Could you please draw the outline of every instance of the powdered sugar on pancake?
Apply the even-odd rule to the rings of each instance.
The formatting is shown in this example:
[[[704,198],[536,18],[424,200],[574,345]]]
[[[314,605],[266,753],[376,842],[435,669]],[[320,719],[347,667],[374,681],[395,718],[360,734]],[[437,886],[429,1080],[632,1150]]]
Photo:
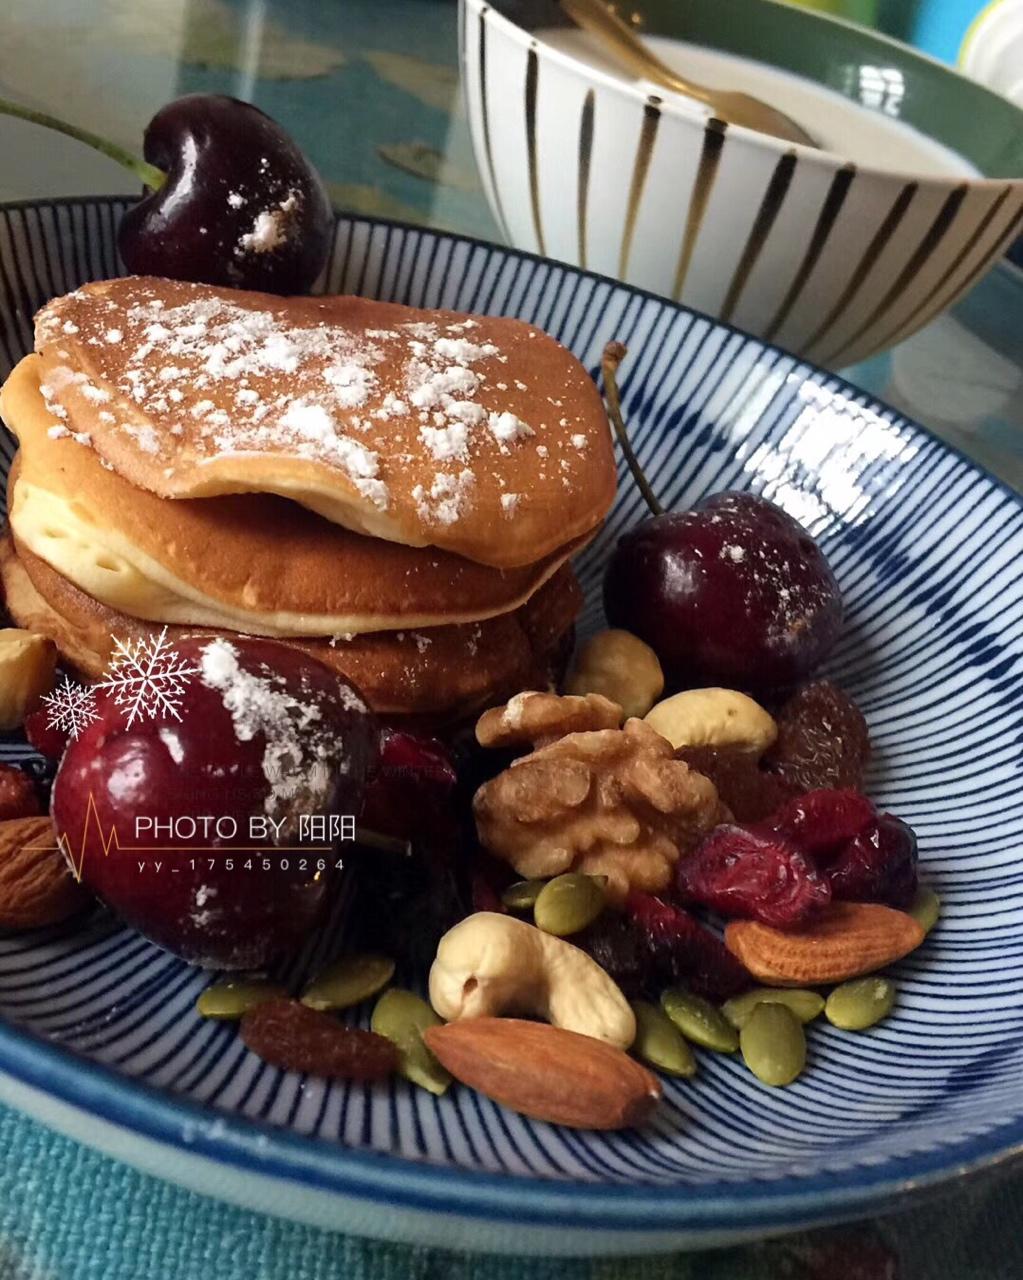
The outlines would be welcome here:
[[[282,299],[178,282],[131,278],[87,287],[50,304],[37,316],[37,348],[44,357],[47,383],[54,363],[74,370],[75,387],[57,387],[47,405],[89,420],[95,448],[129,480],[165,497],[189,497],[256,485],[306,501],[323,514],[378,536],[417,539],[449,547],[471,546],[495,524],[516,526],[549,509],[535,556],[592,527],[613,481],[609,444],[597,452],[579,444],[607,434],[596,392],[580,365],[537,330],[519,321],[465,317],[452,312],[418,312],[356,298]],[[567,522],[553,515],[574,483],[581,494]],[[349,494],[387,515],[364,525]],[[233,469],[230,459],[258,457],[272,464],[256,471],[249,461]],[[472,516],[469,531],[444,533]],[[501,501],[503,490],[513,490],[520,500]],[[98,415],[101,406],[114,414],[114,423]]]

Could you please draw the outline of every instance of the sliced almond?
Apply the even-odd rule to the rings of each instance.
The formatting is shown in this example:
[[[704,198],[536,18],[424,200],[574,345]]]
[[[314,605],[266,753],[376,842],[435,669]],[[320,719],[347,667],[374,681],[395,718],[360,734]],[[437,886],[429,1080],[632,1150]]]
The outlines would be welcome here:
[[[924,941],[925,931],[911,915],[881,905],[865,903],[834,903],[820,919],[800,931],[785,932],[753,921],[736,921],[725,929],[725,944],[757,979],[766,983],[783,986],[798,986],[840,982],[878,970],[910,953]]]
[[[430,1050],[455,1078],[509,1108],[535,1118],[575,1128],[611,1130],[637,1126],[646,1121],[662,1092],[657,1077],[620,1049],[598,1040],[546,1024],[515,1019],[481,1017],[426,1029],[422,1035]]]

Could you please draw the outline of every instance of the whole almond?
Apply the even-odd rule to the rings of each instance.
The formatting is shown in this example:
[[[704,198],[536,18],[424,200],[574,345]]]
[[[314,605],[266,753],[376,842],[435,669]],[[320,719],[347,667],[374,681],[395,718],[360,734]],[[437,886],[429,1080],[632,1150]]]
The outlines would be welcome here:
[[[60,922],[84,907],[89,901],[89,895],[74,878],[57,843],[51,820],[46,816],[0,820],[0,928],[15,930],[35,928]]]
[[[819,919],[798,931],[786,932],[752,921],[735,921],[725,928],[725,942],[729,950],[762,982],[780,986],[797,986],[836,983],[878,970],[910,953],[923,942],[925,934],[919,923],[908,914],[875,903],[833,903]]]
[[[429,1049],[455,1078],[511,1109],[540,1120],[576,1128],[611,1130],[637,1126],[645,1122],[662,1093],[657,1077],[621,1050],[608,1043],[543,1023],[514,1019],[480,1017],[426,1029],[422,1035]]]

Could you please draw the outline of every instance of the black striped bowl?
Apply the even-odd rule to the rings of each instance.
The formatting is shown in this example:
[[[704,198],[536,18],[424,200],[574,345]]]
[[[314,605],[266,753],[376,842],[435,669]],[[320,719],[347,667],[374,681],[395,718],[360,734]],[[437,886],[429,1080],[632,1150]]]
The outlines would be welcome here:
[[[543,39],[545,30],[570,23],[552,0],[460,0],[462,82],[477,161],[492,211],[509,244],[599,271],[696,308],[831,368],[847,367],[906,338],[949,306],[997,262],[1023,224],[1023,111],[990,90],[877,33],[792,5],[749,0],[637,0],[645,32],[708,47],[771,65],[854,101],[863,111],[900,119],[964,157],[961,171],[926,175],[880,167],[868,153],[851,157],[783,142],[707,116],[677,95],[660,95]],[[796,117],[812,131],[823,129],[824,102],[811,92]]]
[[[85,928],[0,937],[0,1097],[61,1130],[172,1180],[263,1210],[367,1235],[514,1252],[612,1253],[725,1242],[891,1208],[906,1196],[1011,1155],[1023,1141],[1023,804],[1021,782],[1023,627],[1023,516],[1018,498],[923,430],[828,374],[669,302],[567,267],[489,245],[386,223],[339,218],[327,287],[423,305],[515,314],[551,330],[593,368],[607,339],[628,343],[623,399],[641,460],[667,507],[684,504],[711,490],[746,486],[770,495],[814,531],[836,568],[848,602],[849,626],[830,667],[868,712],[877,751],[872,784],[880,800],[919,830],[927,879],[941,893],[946,913],[925,948],[898,967],[899,1003],[891,1020],[860,1036],[813,1026],[807,1075],[787,1091],[761,1088],[736,1059],[704,1054],[695,1082],[666,1082],[664,1106],[644,1131],[592,1135],[529,1122],[462,1088],[440,1100],[402,1084],[346,1087],[282,1073],[248,1055],[231,1027],[198,1020],[193,1001],[209,979],[104,918]],[[113,234],[121,203],[83,200],[0,209],[0,360],[5,370],[29,347],[31,313],[50,296],[117,270]],[[599,545],[582,559],[590,626],[599,621],[598,584],[607,547],[644,512],[635,488],[623,477],[620,498]],[[293,969],[316,964],[324,943],[315,938]],[[1,755],[19,760],[25,749],[12,739]]]

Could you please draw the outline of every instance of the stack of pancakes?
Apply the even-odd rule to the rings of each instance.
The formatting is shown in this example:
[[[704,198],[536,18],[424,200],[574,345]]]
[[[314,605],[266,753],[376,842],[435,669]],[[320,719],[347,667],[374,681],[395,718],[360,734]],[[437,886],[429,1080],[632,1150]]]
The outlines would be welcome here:
[[[288,299],[136,276],[91,285],[51,302],[36,318],[36,352],[19,363],[0,393],[0,413],[20,444],[8,481],[9,529],[0,554],[8,610],[18,624],[51,637],[67,661],[90,677],[104,670],[116,640],[129,641],[168,626],[169,637],[195,631],[268,636],[304,649],[352,680],[376,710],[391,717],[460,718],[521,688],[542,686],[566,649],[581,598],[568,558],[594,534],[614,498],[615,470],[607,419],[598,393],[581,365],[553,339],[525,323],[341,297]]]

